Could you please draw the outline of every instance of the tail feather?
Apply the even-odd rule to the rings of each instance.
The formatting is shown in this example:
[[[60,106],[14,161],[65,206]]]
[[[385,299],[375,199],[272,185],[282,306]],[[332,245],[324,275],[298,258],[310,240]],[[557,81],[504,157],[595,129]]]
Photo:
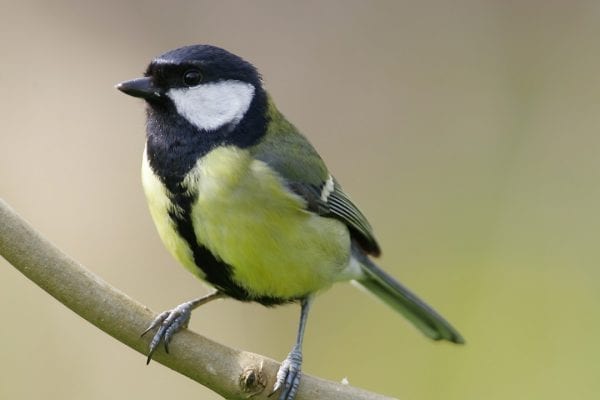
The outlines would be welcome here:
[[[422,332],[427,336],[434,340],[447,340],[454,343],[463,344],[464,340],[458,331],[454,328],[441,316],[433,309],[414,294],[380,268],[367,257],[360,255],[359,260],[365,277],[355,282],[368,290],[394,309],[402,314]]]

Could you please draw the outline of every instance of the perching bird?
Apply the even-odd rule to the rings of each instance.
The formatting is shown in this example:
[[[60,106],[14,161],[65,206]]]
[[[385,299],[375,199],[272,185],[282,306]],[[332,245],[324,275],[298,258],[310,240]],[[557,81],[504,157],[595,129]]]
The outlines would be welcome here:
[[[302,306],[296,343],[278,371],[273,391],[281,390],[279,400],[292,400],[298,391],[302,353],[302,343],[309,308],[315,295],[338,281],[352,281],[365,288],[410,320],[419,330],[432,339],[463,343],[461,335],[436,312],[376,265],[370,258],[380,255],[380,248],[365,217],[344,192],[311,144],[278,110],[263,86],[261,77],[252,64],[223,49],[207,45],[194,45],[176,49],[159,56],[150,63],[143,77],[121,83],[116,87],[126,94],[145,99],[147,107],[147,136],[142,169],[143,185],[152,217],[162,240],[171,254],[193,274],[212,285],[216,290],[209,295],[183,304],[158,316],[146,332],[158,328],[151,342],[148,361],[162,340],[167,350],[173,334],[187,325],[193,308],[217,298],[228,297],[247,302],[255,302],[268,306],[297,302]]]

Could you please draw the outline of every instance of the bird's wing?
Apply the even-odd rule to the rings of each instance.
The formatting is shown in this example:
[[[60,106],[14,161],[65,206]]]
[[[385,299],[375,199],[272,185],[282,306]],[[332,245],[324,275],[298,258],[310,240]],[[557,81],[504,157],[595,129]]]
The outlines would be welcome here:
[[[298,132],[293,126],[284,120],[276,125],[277,130],[269,132],[260,144],[253,149],[254,157],[266,163],[284,178],[289,188],[305,200],[307,210],[324,217],[334,218],[342,222],[349,228],[351,235],[366,253],[376,256],[380,255],[380,248],[374,236],[370,225],[366,218],[343,191],[341,187],[335,179],[328,171],[324,163],[316,151],[306,138]],[[285,148],[285,154],[280,150]]]
[[[303,197],[307,202],[307,209],[321,216],[338,219],[347,225],[353,238],[357,241],[362,249],[367,253],[376,256],[380,255],[380,248],[373,234],[371,226],[366,218],[353,202],[349,199],[333,176],[329,175],[326,179],[318,185],[303,183],[305,182],[289,181],[289,187],[296,193]]]

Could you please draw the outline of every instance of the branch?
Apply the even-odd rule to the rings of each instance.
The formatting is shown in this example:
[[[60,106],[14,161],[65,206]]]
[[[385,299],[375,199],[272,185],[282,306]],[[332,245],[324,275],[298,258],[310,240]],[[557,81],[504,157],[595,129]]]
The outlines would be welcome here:
[[[44,238],[0,199],[0,255],[32,281],[73,311],[97,327],[138,352],[145,354],[148,348],[148,339],[141,339],[140,334],[149,324],[154,314],[150,309],[138,303],[99,278],[66,255]],[[275,361],[256,354],[232,349],[187,330],[183,330],[174,337],[168,355],[162,350],[155,352],[154,360],[192,379],[229,399],[266,399],[274,383],[274,378],[279,365]],[[297,400],[320,399],[391,400],[385,396],[303,374]]]

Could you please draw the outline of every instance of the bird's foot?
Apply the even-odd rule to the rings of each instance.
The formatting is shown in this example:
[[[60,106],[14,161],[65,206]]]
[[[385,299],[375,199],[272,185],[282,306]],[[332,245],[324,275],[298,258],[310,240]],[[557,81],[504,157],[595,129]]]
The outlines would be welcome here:
[[[281,388],[281,392],[278,399],[281,400],[293,400],[297,393],[299,387],[301,375],[302,352],[298,346],[294,346],[292,350],[281,364],[276,377],[276,382],[271,393],[270,392],[269,397]]]
[[[159,314],[145,331],[140,335],[143,336],[150,331],[158,327],[158,329],[154,335],[150,343],[147,364],[151,361],[152,357],[162,340],[164,344],[165,350],[169,354],[169,344],[174,334],[183,328],[186,328],[189,322],[191,316],[191,312],[194,307],[194,301],[183,303],[171,310],[165,311]]]

